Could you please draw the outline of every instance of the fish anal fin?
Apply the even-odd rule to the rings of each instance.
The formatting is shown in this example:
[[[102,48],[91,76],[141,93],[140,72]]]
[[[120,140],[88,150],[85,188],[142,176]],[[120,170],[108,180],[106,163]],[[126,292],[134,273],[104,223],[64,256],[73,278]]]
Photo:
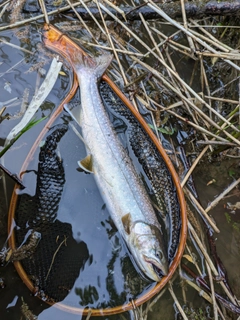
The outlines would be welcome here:
[[[79,161],[78,162],[79,167],[83,170],[88,173],[93,173],[93,168],[92,155],[90,155],[92,154],[88,155],[83,159]]]
[[[125,232],[129,235],[131,231],[132,220],[131,215],[132,214],[128,213],[127,214],[123,216],[121,220],[122,220],[122,222]]]

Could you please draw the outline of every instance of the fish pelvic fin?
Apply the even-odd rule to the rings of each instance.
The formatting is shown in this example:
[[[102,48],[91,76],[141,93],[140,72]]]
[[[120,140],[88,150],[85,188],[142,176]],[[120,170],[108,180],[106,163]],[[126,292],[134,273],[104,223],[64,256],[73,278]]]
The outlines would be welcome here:
[[[122,222],[125,232],[129,235],[131,231],[132,220],[131,215],[132,214],[128,213],[124,215],[121,220],[122,220]]]
[[[103,74],[106,70],[110,64],[113,58],[113,55],[109,54],[104,54],[97,57],[91,57],[82,53],[78,50],[75,50],[67,53],[72,63],[74,70],[78,75],[79,71],[80,73],[84,73],[85,72],[93,74],[99,79]]]
[[[85,158],[80,161],[78,161],[78,164],[81,169],[87,173],[93,173],[93,166],[92,159],[92,155],[87,155]]]

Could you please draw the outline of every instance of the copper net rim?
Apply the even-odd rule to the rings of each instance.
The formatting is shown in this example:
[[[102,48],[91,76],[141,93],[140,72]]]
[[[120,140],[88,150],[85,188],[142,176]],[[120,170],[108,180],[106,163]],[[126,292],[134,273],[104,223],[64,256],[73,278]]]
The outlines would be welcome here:
[[[165,162],[172,176],[173,181],[176,188],[180,206],[180,211],[182,224],[181,225],[180,240],[177,252],[170,267],[168,275],[162,278],[154,287],[144,294],[133,301],[116,307],[101,309],[93,309],[79,308],[66,305],[63,303],[53,303],[46,301],[49,304],[54,306],[63,311],[70,313],[82,315],[88,315],[90,311],[92,316],[104,316],[116,314],[129,310],[141,305],[146,302],[160,291],[168,282],[172,277],[180,262],[185,246],[187,234],[187,220],[185,200],[178,176],[171,162],[164,149],[159,142],[156,137],[137,110],[133,106],[131,103],[111,80],[108,76],[104,75],[102,78],[105,82],[109,84],[112,89],[130,110],[141,124],[157,148]],[[57,52],[67,59],[70,64],[71,64],[68,57],[70,47],[74,51],[78,50],[85,55],[87,54],[71,40],[67,36],[63,34],[54,26],[45,24],[44,29],[44,42],[47,48]],[[22,166],[21,172],[25,171],[30,161],[31,161],[38,146],[43,137],[56,119],[63,110],[63,106],[71,100],[75,93],[78,87],[78,82],[75,72],[74,74],[71,89],[67,96],[58,107],[44,127],[31,149]],[[10,204],[8,223],[8,231],[10,235],[9,241],[9,245],[12,249],[16,248],[15,233],[12,229],[12,223],[14,220],[18,197],[17,190],[19,187],[17,183],[14,188]],[[30,291],[36,294],[36,289],[23,268],[21,262],[15,260],[14,265],[19,275]],[[66,44],[68,49],[66,51]]]

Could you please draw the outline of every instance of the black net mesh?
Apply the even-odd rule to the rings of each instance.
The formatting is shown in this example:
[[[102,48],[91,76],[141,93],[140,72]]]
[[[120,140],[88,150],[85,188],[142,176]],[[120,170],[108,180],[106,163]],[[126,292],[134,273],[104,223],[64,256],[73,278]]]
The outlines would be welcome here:
[[[61,301],[65,298],[73,286],[75,280],[88,257],[87,245],[83,242],[77,243],[72,236],[72,229],[70,224],[61,222],[56,219],[59,205],[65,181],[64,165],[57,152],[57,145],[60,140],[67,130],[67,125],[58,125],[54,127],[53,132],[48,135],[44,144],[40,149],[37,179],[36,194],[32,197],[26,194],[19,196],[19,202],[15,215],[15,219],[17,226],[16,233],[16,246],[19,247],[26,239],[26,235],[33,230],[40,233],[41,238],[34,253],[28,258],[23,259],[21,262],[24,269],[34,284],[37,289],[37,293],[44,299],[54,302]]]

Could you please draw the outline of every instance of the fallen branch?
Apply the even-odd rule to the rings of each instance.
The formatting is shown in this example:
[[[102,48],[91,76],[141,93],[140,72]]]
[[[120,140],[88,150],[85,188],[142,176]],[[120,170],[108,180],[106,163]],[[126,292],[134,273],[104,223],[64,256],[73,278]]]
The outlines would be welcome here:
[[[239,15],[240,5],[240,1],[236,0],[234,1],[227,1],[223,2],[211,1],[198,1],[186,2],[184,6],[186,15],[188,17],[201,17],[205,15],[235,15]],[[123,13],[118,12],[112,8],[108,7],[108,10],[112,12],[119,19],[124,20],[125,17],[128,20],[140,20],[139,14],[141,13],[145,20],[158,19],[159,15],[151,8],[147,6],[140,6],[135,8],[127,7],[121,8]],[[170,3],[158,4],[159,8],[161,8],[166,14],[172,18],[182,17],[182,11],[180,2]],[[92,20],[89,11],[82,7],[75,8],[81,16],[83,20]],[[101,20],[101,17],[97,7],[88,7],[91,13],[97,20]],[[106,14],[105,20],[112,20],[112,17]],[[73,13],[72,10],[69,10],[70,13]]]

